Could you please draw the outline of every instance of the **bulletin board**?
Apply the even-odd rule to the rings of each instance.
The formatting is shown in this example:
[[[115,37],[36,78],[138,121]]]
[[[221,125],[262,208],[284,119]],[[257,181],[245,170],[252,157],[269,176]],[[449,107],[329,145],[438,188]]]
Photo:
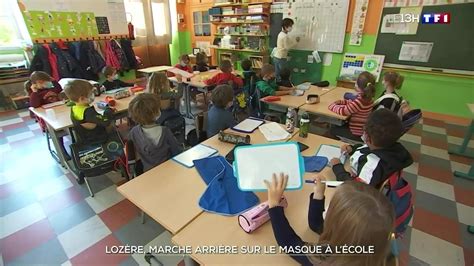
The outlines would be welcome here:
[[[280,4],[276,4],[281,6],[276,8],[272,7],[274,13],[282,12],[284,18],[290,18],[294,20],[295,24],[289,36],[300,37],[300,41],[294,49],[299,50],[304,50],[326,52],[342,53],[344,44],[345,32],[349,8],[349,0],[295,0],[288,3]],[[281,23],[275,24],[279,33]]]
[[[369,72],[375,76],[377,83],[381,73],[385,55],[378,55],[358,54],[346,53],[344,55],[340,72],[339,80],[355,81],[360,73],[365,71]]]
[[[105,35],[128,35],[128,30],[124,5],[123,0],[18,0],[19,6],[24,18],[28,30],[33,41],[40,39],[53,39],[60,38],[64,39],[71,38],[80,38],[99,37]]]

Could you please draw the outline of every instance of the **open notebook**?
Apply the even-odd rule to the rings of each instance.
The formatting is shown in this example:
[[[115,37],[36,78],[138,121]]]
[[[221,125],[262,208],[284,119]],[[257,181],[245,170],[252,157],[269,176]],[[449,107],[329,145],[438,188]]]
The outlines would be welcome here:
[[[264,120],[263,120],[256,118],[251,117],[244,120],[235,126],[230,129],[240,132],[247,133],[251,133],[261,125],[265,123]]]
[[[325,157],[330,161],[331,159],[336,158],[340,159],[341,163],[344,164],[346,159],[346,157],[345,155],[341,153],[341,148],[337,146],[322,144],[316,154],[316,156],[320,156]]]
[[[202,144],[198,144],[190,149],[179,154],[172,158],[175,161],[189,168],[193,167],[194,165],[193,161],[196,160],[209,157],[217,153],[217,150]]]
[[[238,180],[239,188],[244,191],[261,191],[267,189],[263,180],[271,181],[274,173],[278,174],[283,173],[288,174],[289,178],[286,190],[293,190],[300,189],[303,183],[304,165],[302,158],[300,155],[297,143],[275,143],[273,144],[266,144],[235,147],[234,155],[235,159],[234,164],[234,173]]]

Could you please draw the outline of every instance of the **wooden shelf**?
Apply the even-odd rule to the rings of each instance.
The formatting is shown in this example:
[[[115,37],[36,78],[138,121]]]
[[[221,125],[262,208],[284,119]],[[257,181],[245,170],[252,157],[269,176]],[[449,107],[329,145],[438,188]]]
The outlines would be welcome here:
[[[217,17],[232,17],[249,16],[260,16],[264,15],[265,16],[269,16],[269,14],[267,13],[245,13],[241,14],[232,14],[226,15],[222,14],[218,15],[212,15],[210,16]]]
[[[256,53],[263,54],[267,51],[262,51],[246,49],[235,49],[227,48],[213,47],[209,47],[217,50],[237,51],[239,52],[243,52]]]
[[[230,36],[248,37],[269,37],[269,35],[265,35],[261,34],[257,35],[258,34],[230,34]],[[216,33],[213,35],[218,36],[224,36],[224,34]]]
[[[258,5],[270,5],[273,3],[269,2],[254,2],[252,3],[236,3],[228,4],[230,3],[222,4],[216,4],[212,7],[224,7],[241,6]]]
[[[226,25],[230,25],[247,24],[263,24],[267,25],[270,23],[268,22],[263,21],[255,22],[248,21],[234,22],[220,22],[214,21],[211,23],[215,24]]]

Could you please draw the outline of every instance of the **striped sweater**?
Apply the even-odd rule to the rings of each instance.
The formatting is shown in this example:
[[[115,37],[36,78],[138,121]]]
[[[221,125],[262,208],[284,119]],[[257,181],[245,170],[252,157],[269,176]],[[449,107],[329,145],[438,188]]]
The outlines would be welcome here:
[[[349,121],[349,126],[351,133],[357,136],[362,136],[363,132],[363,128],[372,110],[373,106],[373,100],[364,100],[359,94],[356,99],[352,100],[339,100],[329,105],[329,109],[337,114],[346,116],[350,116]]]

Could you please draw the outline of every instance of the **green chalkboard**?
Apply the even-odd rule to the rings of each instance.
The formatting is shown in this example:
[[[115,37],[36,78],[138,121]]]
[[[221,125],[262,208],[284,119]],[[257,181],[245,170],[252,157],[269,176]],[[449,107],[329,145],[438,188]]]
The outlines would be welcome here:
[[[452,72],[461,71],[468,74],[474,74],[474,3],[466,3],[462,4],[457,4],[433,6],[424,6],[421,13],[445,13],[449,12],[451,16],[450,24],[421,24],[422,19],[421,15],[416,35],[397,35],[393,33],[381,33],[383,17],[388,14],[398,14],[401,8],[392,7],[383,9],[381,23],[374,53],[385,56],[384,64],[389,64],[402,67],[423,67],[430,68],[433,72],[437,71]],[[434,43],[428,62],[399,61],[399,57],[401,46],[404,41],[417,42],[430,42]]]

